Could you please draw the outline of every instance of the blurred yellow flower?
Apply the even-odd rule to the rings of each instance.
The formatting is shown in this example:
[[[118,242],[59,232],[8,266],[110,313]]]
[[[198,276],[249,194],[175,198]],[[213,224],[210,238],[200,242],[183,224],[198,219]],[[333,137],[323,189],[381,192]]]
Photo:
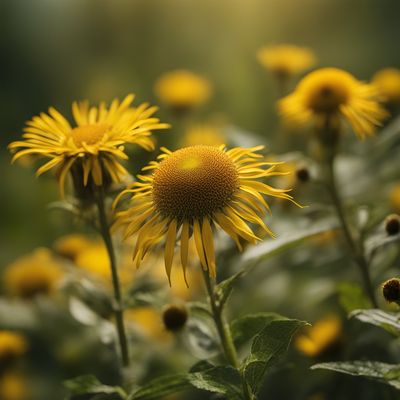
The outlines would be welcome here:
[[[298,336],[295,341],[295,347],[301,352],[310,357],[317,357],[324,354],[328,350],[340,341],[342,332],[342,327],[341,320],[336,315],[332,315],[318,321],[312,326],[306,328],[306,332]]]
[[[384,97],[385,101],[389,103],[400,103],[400,69],[394,68],[386,68],[377,72],[373,77],[372,82],[377,86]]]
[[[153,308],[148,306],[139,307],[132,309],[126,310],[124,314],[125,319],[136,327],[143,335],[148,337],[153,340],[158,341],[165,342],[171,340],[171,336],[169,332],[167,332],[164,326],[162,321],[162,317],[160,312]]]
[[[29,254],[18,259],[8,266],[5,270],[3,278],[4,287],[7,292],[12,295],[28,299],[42,294],[49,295],[55,291],[63,275],[62,265],[54,259],[52,254],[48,249],[40,248]]]
[[[283,78],[289,77],[293,75],[298,74],[310,68],[315,65],[317,60],[313,51],[307,48],[288,44],[283,44],[281,45],[276,45],[266,46],[260,49],[257,54],[257,57],[260,63],[268,70],[277,76]]]
[[[391,208],[395,211],[400,211],[400,184],[396,184],[391,190],[389,194],[389,200]]]
[[[217,147],[221,145],[226,144],[226,137],[222,129],[215,125],[207,124],[199,125],[195,125],[188,128],[183,138],[183,147],[195,146],[198,145],[215,146]]]
[[[28,343],[23,335],[14,331],[6,330],[0,330],[0,365],[6,364],[20,357],[26,353],[28,348]]]
[[[112,286],[112,278],[110,262],[107,250],[103,242],[101,241],[92,241],[87,244],[87,246],[77,253],[74,260],[76,266],[84,270],[91,275],[91,277],[99,279],[104,284]],[[127,262],[126,257],[127,255],[122,253],[119,265],[119,276],[121,285],[127,285],[133,282],[134,276],[134,271]]]
[[[241,250],[240,238],[255,244],[259,239],[246,222],[261,226],[268,234],[273,235],[262,219],[270,208],[261,194],[292,200],[286,190],[277,189],[256,180],[265,177],[269,177],[283,174],[275,171],[276,163],[264,161],[263,156],[255,152],[263,146],[247,149],[237,147],[227,151],[223,146],[217,147],[199,145],[185,148],[172,152],[165,149],[159,159],[150,163],[144,170],[152,170],[151,174],[139,177],[141,181],[133,183],[130,189],[125,190],[117,197],[116,202],[125,194],[132,193],[131,204],[128,210],[119,212],[114,227],[124,226],[125,238],[138,234],[134,254],[134,264],[138,267],[146,253],[165,239],[164,261],[167,275],[170,281],[176,239],[180,236],[181,263],[184,275],[186,275],[190,237],[193,232],[197,253],[202,266],[212,277],[216,277],[216,269],[212,226],[218,225],[234,239]]]
[[[373,135],[377,126],[381,125],[382,121],[388,114],[378,102],[379,91],[375,86],[359,81],[346,71],[334,68],[323,68],[310,73],[300,81],[293,93],[280,100],[278,104],[281,116],[288,121],[297,124],[322,123],[328,118],[334,118],[341,117],[348,121],[359,138]]]
[[[74,260],[78,254],[86,249],[92,242],[86,235],[80,234],[70,234],[59,238],[55,242],[53,247],[56,252],[60,255],[71,260]]]
[[[135,97],[131,93],[120,103],[116,98],[108,108],[103,102],[97,107],[91,107],[87,101],[72,104],[72,112],[76,126],[72,126],[53,106],[49,108],[48,114],[42,113],[28,122],[23,135],[23,141],[17,141],[10,144],[9,149],[16,153],[13,157],[13,161],[28,155],[51,159],[37,170],[37,177],[50,169],[56,168],[61,193],[63,197],[66,177],[69,171],[80,180],[82,180],[83,186],[87,186],[90,178],[97,185],[102,185],[104,177],[118,183],[128,173],[119,160],[129,159],[123,148],[125,144],[136,144],[147,150],[151,150],[155,147],[150,137],[152,130],[168,128],[167,124],[160,123],[158,118],[151,117],[156,111],[158,107],[149,107],[146,102],[135,108],[130,106]]]
[[[156,96],[164,103],[174,109],[179,110],[186,110],[203,104],[211,97],[212,91],[211,83],[205,78],[190,71],[184,70],[176,70],[164,74],[156,81],[154,89]]]
[[[1,375],[0,376],[0,400],[30,400],[30,395],[28,389],[28,385],[25,379],[22,375],[12,371],[8,371]]]

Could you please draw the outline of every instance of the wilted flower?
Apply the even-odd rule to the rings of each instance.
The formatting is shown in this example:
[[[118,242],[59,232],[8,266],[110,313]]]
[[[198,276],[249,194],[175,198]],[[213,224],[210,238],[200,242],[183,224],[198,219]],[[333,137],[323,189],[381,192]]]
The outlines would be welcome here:
[[[138,177],[142,182],[137,182],[118,196],[116,203],[126,193],[133,193],[130,206],[127,210],[118,213],[115,227],[125,226],[125,238],[138,234],[133,258],[134,264],[138,267],[146,253],[165,238],[165,266],[168,278],[170,277],[176,239],[180,237],[181,264],[185,275],[188,258],[189,241],[193,233],[198,256],[203,267],[212,277],[216,277],[216,271],[213,234],[213,227],[217,225],[230,235],[242,250],[240,239],[253,243],[260,240],[245,222],[253,223],[260,226],[269,234],[273,235],[262,219],[269,207],[262,194],[292,200],[287,190],[276,189],[255,179],[284,174],[275,170],[277,162],[266,162],[261,155],[256,153],[263,146],[249,149],[237,148],[227,150],[222,146],[218,148],[198,145],[171,152],[165,149],[158,161],[154,161],[144,170],[153,170],[152,174]]]
[[[42,294],[49,295],[55,291],[63,275],[62,267],[53,256],[51,252],[47,249],[41,248],[28,255],[21,257],[5,268],[3,279],[4,286],[7,292],[12,295],[28,299]]]
[[[379,91],[375,86],[359,81],[346,71],[334,68],[323,68],[310,73],[300,81],[294,92],[279,101],[279,109],[281,116],[289,122],[301,124],[313,123],[317,125],[323,124],[326,119],[335,119],[342,118],[349,122],[359,138],[373,135],[377,126],[380,126],[387,113],[377,100],[379,96]]]
[[[164,74],[156,81],[154,89],[159,100],[169,106],[173,109],[179,111],[184,111],[203,104],[209,99],[212,93],[212,88],[210,82],[205,78],[190,71],[184,70],[176,70]]]
[[[121,103],[115,99],[108,108],[103,102],[97,107],[90,107],[87,101],[72,104],[72,111],[76,126],[71,126],[69,122],[54,108],[50,106],[48,114],[42,113],[28,122],[23,135],[24,140],[11,143],[9,147],[11,151],[16,151],[12,161],[28,155],[33,155],[50,160],[40,167],[37,171],[38,176],[51,169],[56,168],[61,194],[64,195],[64,185],[66,177],[69,171],[81,181],[85,188],[91,178],[95,185],[102,185],[105,177],[117,182],[128,173],[119,161],[129,159],[124,150],[125,144],[136,144],[147,150],[151,150],[155,147],[150,137],[152,130],[168,128],[168,124],[161,124],[157,118],[152,117],[158,107],[149,107],[146,102],[135,108],[130,107],[135,95],[129,95]]]
[[[308,48],[287,44],[283,44],[279,45],[273,45],[264,47],[259,50],[257,54],[257,57],[259,61],[266,69],[270,71],[278,77],[283,78],[289,77],[293,75],[298,74],[312,67],[316,62],[316,58],[313,52]]]

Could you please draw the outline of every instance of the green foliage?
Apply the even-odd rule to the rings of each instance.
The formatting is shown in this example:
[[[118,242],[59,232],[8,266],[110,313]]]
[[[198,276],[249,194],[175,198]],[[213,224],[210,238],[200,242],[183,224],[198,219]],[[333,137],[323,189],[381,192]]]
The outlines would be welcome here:
[[[220,308],[222,308],[225,304],[231,294],[233,290],[235,285],[241,277],[245,274],[246,270],[242,270],[221,282],[217,285],[215,289]]]
[[[372,361],[352,361],[350,362],[334,362],[317,364],[311,367],[314,369],[325,369],[355,376],[362,376],[394,387],[400,391],[400,365],[396,365]]]
[[[355,310],[349,315],[363,322],[377,326],[387,331],[396,336],[400,335],[400,313],[392,313],[384,311],[377,309],[364,309],[360,310]]]
[[[281,357],[285,354],[291,341],[293,336],[301,326],[308,324],[303,321],[288,319],[272,320],[261,332],[256,335],[252,343],[250,355],[244,362],[242,367],[244,379],[249,386],[253,394],[257,395],[263,382],[268,369],[278,362]]]
[[[95,376],[91,375],[85,375],[83,376],[79,376],[73,379],[65,381],[64,385],[68,390],[71,396],[86,394],[100,395],[107,395],[100,398],[104,399],[110,399],[117,400],[126,399],[126,394],[121,387],[115,387],[102,384]]]
[[[366,296],[363,289],[358,285],[353,283],[347,282],[343,282],[338,285],[339,301],[341,305],[347,313],[349,313],[357,309],[368,309],[372,307],[370,300]]]

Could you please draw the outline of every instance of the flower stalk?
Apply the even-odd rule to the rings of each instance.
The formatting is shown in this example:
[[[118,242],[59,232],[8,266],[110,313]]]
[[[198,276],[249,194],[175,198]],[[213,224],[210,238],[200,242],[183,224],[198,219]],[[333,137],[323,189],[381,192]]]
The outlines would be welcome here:
[[[111,270],[115,304],[114,305],[114,311],[122,361],[124,367],[128,367],[130,362],[129,357],[129,349],[126,334],[124,323],[121,287],[118,273],[116,257],[113,243],[110,231],[110,225],[107,216],[105,206],[105,198],[103,186],[97,186],[96,195],[95,197],[98,211],[99,223],[99,229],[106,247],[110,263]]]
[[[252,395],[248,386],[244,379],[239,367],[240,366],[236,348],[234,344],[231,332],[228,324],[225,320],[222,307],[219,304],[215,294],[215,279],[210,278],[209,272],[202,269],[205,284],[208,296],[212,314],[220,340],[224,355],[229,364],[238,371],[241,376],[244,399],[247,400],[254,400],[254,396]]]

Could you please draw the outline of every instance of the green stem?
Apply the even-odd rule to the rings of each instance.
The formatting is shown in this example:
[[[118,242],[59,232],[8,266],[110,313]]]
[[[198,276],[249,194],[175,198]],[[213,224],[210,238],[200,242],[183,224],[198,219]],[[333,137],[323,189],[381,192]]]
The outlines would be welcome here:
[[[364,253],[363,244],[358,245],[351,232],[337,186],[334,168],[335,152],[332,152],[328,161],[328,186],[332,201],[338,217],[346,240],[354,261],[358,265],[363,281],[366,292],[369,297],[372,304],[376,309],[378,306],[369,271],[369,265]]]
[[[250,392],[249,388],[242,375],[239,366],[240,366],[237,354],[237,351],[234,344],[229,326],[224,317],[222,308],[220,307],[216,298],[214,289],[215,283],[210,277],[208,271],[202,270],[205,284],[208,295],[213,318],[216,326],[223,350],[225,357],[229,364],[237,370],[241,376],[244,398],[246,400],[253,400],[254,398]]]
[[[98,186],[96,192],[96,200],[98,211],[100,232],[106,247],[110,262],[115,303],[114,310],[121,354],[123,364],[125,367],[129,366],[129,349],[124,325],[122,297],[121,290],[117,267],[116,257],[110,231],[110,226],[107,218],[104,201],[105,198],[103,186]]]

